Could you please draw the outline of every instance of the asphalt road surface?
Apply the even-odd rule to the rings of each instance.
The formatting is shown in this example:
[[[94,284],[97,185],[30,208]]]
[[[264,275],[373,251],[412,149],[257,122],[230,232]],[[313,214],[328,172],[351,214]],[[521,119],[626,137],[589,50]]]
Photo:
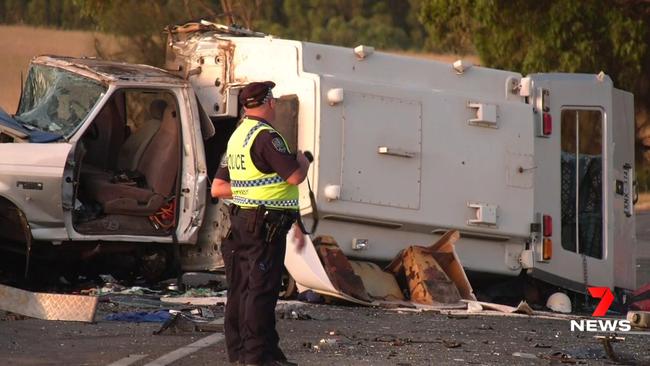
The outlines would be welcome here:
[[[537,365],[561,364],[552,357],[573,357],[569,361],[592,364],[611,364],[603,346],[590,332],[570,332],[569,321],[526,317],[470,316],[450,316],[428,312],[418,313],[360,307],[325,305],[282,304],[278,315],[286,314],[292,310],[311,319],[303,320],[287,318],[278,320],[278,328],[282,338],[281,346],[292,360],[303,365]],[[5,365],[187,365],[228,365],[222,333],[189,333],[152,335],[161,325],[154,323],[124,323],[101,320],[107,313],[106,309],[98,313],[99,322],[92,324],[65,322],[49,322],[31,319],[0,321],[0,364]],[[650,364],[650,335],[625,334],[625,341],[613,344],[615,356],[625,364]],[[222,307],[213,307],[216,317],[221,316]]]
[[[570,363],[589,364],[627,364],[650,365],[650,334],[618,334],[626,339],[613,344],[613,353],[608,356],[600,340],[593,338],[600,333],[571,332],[569,320],[554,320],[531,317],[505,317],[478,315],[452,316],[430,312],[413,312],[340,305],[280,304],[278,311],[278,328],[282,338],[281,345],[290,359],[303,365],[438,365],[541,365]],[[95,323],[53,322],[16,317],[0,312],[0,365],[62,365],[161,366],[228,365],[222,333],[179,331],[175,334],[152,335],[161,327],[161,323],[127,323],[104,320],[108,314],[125,311],[151,311],[151,308],[128,305],[101,304]],[[637,229],[640,277],[650,278],[650,214],[642,213],[637,216]],[[210,307],[217,318],[222,317],[223,305]],[[307,320],[300,320],[287,316],[292,310]]]

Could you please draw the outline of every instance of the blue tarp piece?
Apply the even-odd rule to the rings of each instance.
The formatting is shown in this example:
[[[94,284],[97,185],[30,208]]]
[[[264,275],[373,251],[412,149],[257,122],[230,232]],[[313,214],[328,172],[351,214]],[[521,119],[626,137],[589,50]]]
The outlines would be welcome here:
[[[147,322],[163,323],[172,317],[168,310],[157,310],[159,311],[147,312],[128,312],[116,313],[110,314],[105,317],[105,320],[112,321],[134,322],[136,323]]]
[[[38,143],[45,143],[57,141],[63,137],[61,135],[38,130],[30,130],[21,125],[21,124],[7,113],[0,107],[0,124],[11,128],[19,131],[28,135],[31,142]]]

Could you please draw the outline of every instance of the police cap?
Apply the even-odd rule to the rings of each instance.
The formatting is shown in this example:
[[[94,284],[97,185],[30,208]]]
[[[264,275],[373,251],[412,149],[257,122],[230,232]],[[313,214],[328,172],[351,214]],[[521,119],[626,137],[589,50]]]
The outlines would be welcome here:
[[[249,84],[240,92],[239,96],[239,100],[241,104],[247,108],[253,108],[258,107],[263,104],[267,101],[267,97],[272,89],[275,85],[275,83],[271,81],[265,81],[263,82],[254,82]]]

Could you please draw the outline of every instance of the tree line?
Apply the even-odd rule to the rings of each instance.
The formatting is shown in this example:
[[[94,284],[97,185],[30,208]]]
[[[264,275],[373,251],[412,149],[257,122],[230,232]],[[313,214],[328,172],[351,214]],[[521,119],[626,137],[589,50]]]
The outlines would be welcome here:
[[[523,73],[554,71],[596,73],[604,71],[611,76],[617,86],[635,93],[639,140],[637,156],[650,157],[650,99],[650,0],[585,0],[575,1],[553,0],[138,0],[0,0],[0,23],[92,30],[114,34],[124,39],[130,60],[158,65],[163,62],[164,36],[162,30],[165,25],[201,18],[227,24],[237,24],[280,37],[347,46],[367,44],[380,49],[467,54],[476,54],[485,66],[517,71]]]

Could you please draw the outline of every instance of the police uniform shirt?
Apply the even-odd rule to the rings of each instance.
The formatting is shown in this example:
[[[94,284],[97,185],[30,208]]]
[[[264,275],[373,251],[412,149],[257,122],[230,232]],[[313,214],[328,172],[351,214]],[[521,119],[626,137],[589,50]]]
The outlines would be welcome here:
[[[294,154],[291,154],[282,137],[275,131],[264,130],[258,134],[251,146],[251,159],[259,171],[266,174],[275,172],[286,181],[290,175],[298,169],[299,165]],[[215,175],[215,179],[219,179],[230,182],[230,176],[227,161],[227,157],[225,154]],[[262,119],[254,117],[247,116],[247,118],[259,121],[273,126]]]

